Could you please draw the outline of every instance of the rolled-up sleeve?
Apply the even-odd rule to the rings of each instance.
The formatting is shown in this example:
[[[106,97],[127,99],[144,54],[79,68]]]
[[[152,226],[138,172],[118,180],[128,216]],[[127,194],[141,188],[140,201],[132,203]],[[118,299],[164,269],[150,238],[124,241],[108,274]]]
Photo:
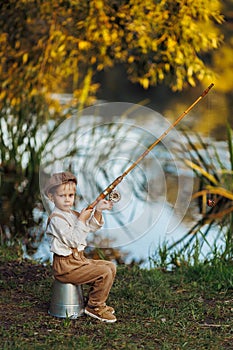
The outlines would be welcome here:
[[[88,221],[87,225],[89,226],[90,230],[90,231],[94,232],[98,230],[103,227],[104,221],[102,217],[101,223],[100,221],[99,223],[93,214]]]

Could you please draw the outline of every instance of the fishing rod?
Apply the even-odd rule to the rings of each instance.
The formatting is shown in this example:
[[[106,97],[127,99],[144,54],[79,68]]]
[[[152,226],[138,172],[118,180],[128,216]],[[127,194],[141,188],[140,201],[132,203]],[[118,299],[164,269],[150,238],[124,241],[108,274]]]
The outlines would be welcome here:
[[[175,120],[175,122],[169,126],[159,138],[155,141],[139,156],[137,160],[124,171],[123,174],[118,177],[105,189],[99,195],[87,208],[88,209],[93,209],[99,201],[105,198],[109,195],[110,199],[114,202],[115,202],[119,201],[120,197],[120,193],[119,195],[118,192],[113,191],[116,187],[138,164],[157,144],[161,142],[174,127],[193,109],[208,93],[210,90],[214,85],[215,84],[211,83],[208,88],[204,90],[202,94]]]

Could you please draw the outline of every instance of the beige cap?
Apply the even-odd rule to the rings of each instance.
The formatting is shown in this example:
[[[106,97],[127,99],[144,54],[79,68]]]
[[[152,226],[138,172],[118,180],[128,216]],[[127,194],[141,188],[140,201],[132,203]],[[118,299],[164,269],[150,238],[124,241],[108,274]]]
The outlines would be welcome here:
[[[61,173],[56,173],[52,175],[48,181],[44,190],[44,192],[48,197],[48,195],[51,191],[51,189],[55,187],[69,182],[70,181],[74,182],[77,186],[77,178],[70,172],[59,172]]]

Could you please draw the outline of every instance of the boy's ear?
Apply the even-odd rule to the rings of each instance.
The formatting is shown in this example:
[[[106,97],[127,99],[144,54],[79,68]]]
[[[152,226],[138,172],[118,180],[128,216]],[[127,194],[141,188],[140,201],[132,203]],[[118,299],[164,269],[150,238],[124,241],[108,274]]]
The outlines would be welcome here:
[[[53,196],[51,193],[48,193],[48,196],[49,200],[53,202],[54,201]]]

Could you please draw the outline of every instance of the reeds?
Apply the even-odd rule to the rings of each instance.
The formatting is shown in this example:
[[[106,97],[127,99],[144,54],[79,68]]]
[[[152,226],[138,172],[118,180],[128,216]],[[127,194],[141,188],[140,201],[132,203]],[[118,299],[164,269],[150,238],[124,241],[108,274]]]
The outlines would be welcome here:
[[[184,236],[170,245],[166,243],[159,248],[154,257],[150,258],[152,265],[154,264],[163,268],[184,266],[191,265],[195,266],[201,263],[222,264],[227,261],[231,261],[233,253],[233,236],[232,232],[233,226],[233,142],[232,136],[233,132],[228,124],[226,128],[227,136],[227,141],[224,145],[224,151],[217,148],[214,143],[203,139],[198,134],[192,135],[190,132],[182,131],[188,143],[181,151],[188,156],[182,158],[186,165],[193,170],[198,181],[198,189],[193,195],[193,200],[195,200],[199,210],[198,218]],[[205,244],[207,253],[202,252]]]

